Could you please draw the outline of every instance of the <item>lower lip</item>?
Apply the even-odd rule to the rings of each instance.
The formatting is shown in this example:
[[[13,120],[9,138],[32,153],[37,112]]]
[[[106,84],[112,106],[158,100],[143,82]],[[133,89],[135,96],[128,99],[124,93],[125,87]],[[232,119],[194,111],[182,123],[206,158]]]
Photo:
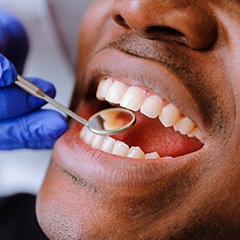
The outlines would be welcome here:
[[[122,187],[130,187],[128,186],[136,187],[148,185],[161,181],[161,179],[189,165],[189,161],[197,156],[202,150],[176,158],[163,158],[155,160],[146,160],[125,158],[105,153],[99,150],[93,149],[79,138],[79,133],[82,127],[78,123],[74,123],[70,129],[58,140],[54,148],[53,155],[53,161],[55,161],[65,170],[76,176],[76,178],[84,179],[92,184],[101,184]]]

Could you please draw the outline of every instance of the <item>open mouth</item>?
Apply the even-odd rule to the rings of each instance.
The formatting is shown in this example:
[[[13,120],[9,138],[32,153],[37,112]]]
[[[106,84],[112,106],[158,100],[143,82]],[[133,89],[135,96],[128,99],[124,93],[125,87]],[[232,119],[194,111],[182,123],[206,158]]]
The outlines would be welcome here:
[[[91,132],[85,127],[81,130],[80,135],[81,139],[93,148],[98,149],[104,152],[119,156],[137,159],[154,159],[176,157],[191,153],[201,149],[204,144],[204,137],[196,124],[181,112],[171,103],[148,90],[137,86],[132,86],[117,80],[110,77],[102,77],[99,82],[96,94],[98,100],[112,104],[110,105],[119,106],[129,109],[135,112],[137,120],[136,125],[131,129],[114,137],[97,135]]]

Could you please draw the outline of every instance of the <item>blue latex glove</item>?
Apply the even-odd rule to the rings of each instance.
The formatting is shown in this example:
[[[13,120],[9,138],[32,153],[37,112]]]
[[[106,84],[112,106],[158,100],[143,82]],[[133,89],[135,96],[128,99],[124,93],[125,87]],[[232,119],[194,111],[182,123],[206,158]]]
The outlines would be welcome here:
[[[66,131],[67,127],[66,119],[59,113],[51,110],[40,110],[40,107],[44,105],[45,101],[32,96],[13,84],[16,79],[16,70],[12,63],[0,53],[0,132],[0,149],[5,150],[21,148],[31,148],[35,149],[46,148],[52,148],[56,140],[62,133]],[[51,97],[55,97],[55,89],[52,84],[43,80],[35,78],[27,78],[32,82],[38,86]]]
[[[1,53],[9,59],[14,65],[18,72],[19,73],[21,74],[23,69],[24,64],[28,51],[29,45],[27,33],[22,25],[16,18],[6,11],[2,9],[0,9],[0,53]]]

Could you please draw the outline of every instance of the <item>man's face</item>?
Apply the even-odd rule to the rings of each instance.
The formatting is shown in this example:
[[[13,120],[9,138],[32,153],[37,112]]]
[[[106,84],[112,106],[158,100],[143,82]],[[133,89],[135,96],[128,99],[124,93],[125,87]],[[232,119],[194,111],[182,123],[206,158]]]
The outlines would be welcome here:
[[[199,1],[175,0],[94,0],[83,19],[79,44],[79,55],[76,87],[73,104],[76,108],[79,115],[88,118],[96,111],[114,105],[132,109],[136,113],[137,123],[132,129],[119,135],[104,138],[90,133],[78,123],[72,122],[70,129],[59,139],[54,148],[53,159],[38,197],[37,206],[38,219],[43,229],[51,239],[240,239],[240,233],[240,93],[240,2],[236,0],[203,0]]]

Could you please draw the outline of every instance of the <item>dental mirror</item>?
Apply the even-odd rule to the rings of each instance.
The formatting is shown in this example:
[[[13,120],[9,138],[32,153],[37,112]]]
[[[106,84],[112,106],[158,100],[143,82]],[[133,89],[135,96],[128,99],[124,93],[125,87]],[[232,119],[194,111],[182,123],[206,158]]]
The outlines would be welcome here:
[[[110,109],[105,109],[96,113],[89,118],[88,123],[88,128],[94,133],[101,135],[112,135],[125,131],[130,128],[135,124],[135,115],[130,111],[126,109],[120,108],[108,108]]]
[[[54,106],[79,122],[84,125],[88,127],[90,131],[96,134],[103,135],[112,135],[120,133],[129,129],[135,124],[136,120],[135,115],[129,110],[121,108],[115,108],[105,109],[96,113],[89,118],[89,120],[83,119],[85,118],[80,117],[69,109],[47,95],[38,87],[26,79],[19,75],[18,74],[15,84],[32,95],[42,99]]]

